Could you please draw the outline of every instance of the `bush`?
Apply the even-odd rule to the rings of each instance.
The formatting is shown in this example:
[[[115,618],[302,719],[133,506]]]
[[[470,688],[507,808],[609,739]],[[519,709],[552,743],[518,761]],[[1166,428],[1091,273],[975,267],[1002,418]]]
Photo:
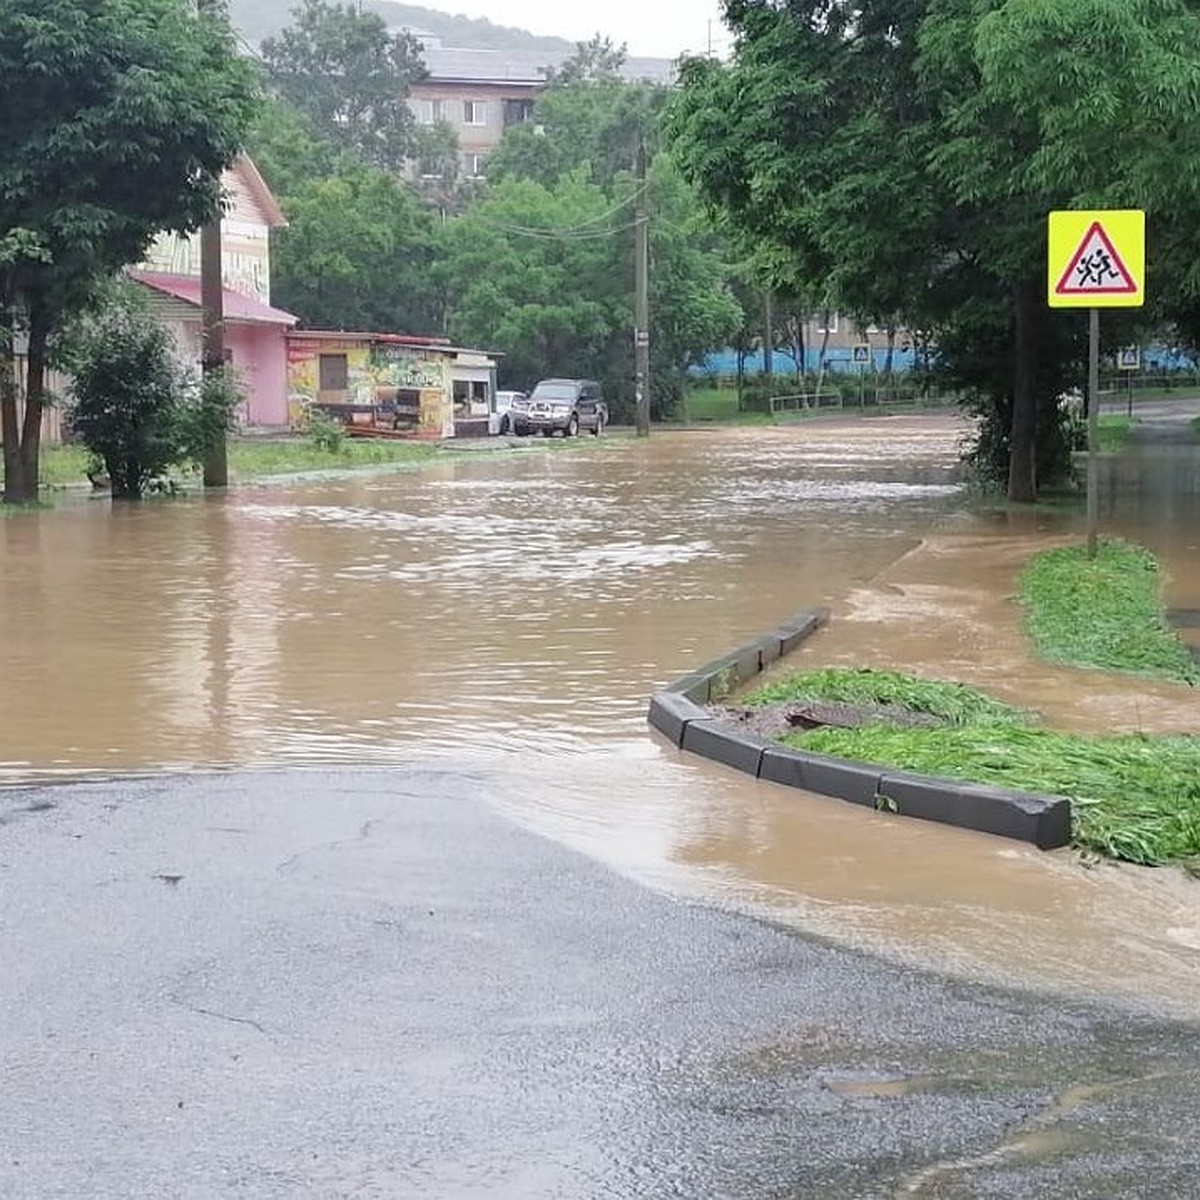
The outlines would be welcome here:
[[[115,498],[138,499],[173,466],[202,460],[212,442],[229,428],[240,396],[230,371],[221,371],[199,382],[179,363],[173,338],[129,288],[115,288],[102,311],[85,320],[72,334],[67,360],[74,378],[70,422],[77,437],[104,465]]]
[[[306,425],[308,436],[314,446],[318,449],[331,454],[336,454],[341,450],[346,436],[344,424],[319,408],[311,407],[308,411]]]

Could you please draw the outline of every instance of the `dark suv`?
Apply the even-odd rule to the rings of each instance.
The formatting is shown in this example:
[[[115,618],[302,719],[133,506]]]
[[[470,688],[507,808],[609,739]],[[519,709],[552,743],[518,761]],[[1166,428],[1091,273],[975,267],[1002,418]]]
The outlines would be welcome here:
[[[599,437],[608,421],[608,412],[600,384],[591,380],[553,378],[540,381],[519,407],[515,402],[510,412],[513,431],[518,434],[540,432],[546,437],[557,431],[568,437],[576,436],[584,428]]]

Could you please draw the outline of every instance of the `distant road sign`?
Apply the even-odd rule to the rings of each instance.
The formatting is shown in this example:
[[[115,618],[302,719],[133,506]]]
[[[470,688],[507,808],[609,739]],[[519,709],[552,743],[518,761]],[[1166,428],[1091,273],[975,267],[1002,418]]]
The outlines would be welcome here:
[[[857,344],[853,346],[853,362],[856,364],[869,364],[871,357],[871,348],[869,344]]]
[[[1140,210],[1076,210],[1050,212],[1048,228],[1048,302],[1051,307],[1099,308],[1104,307],[1141,307],[1144,301],[1145,247],[1145,213]]]
[[[1125,347],[1118,350],[1117,361],[1118,370],[1135,372],[1140,370],[1140,350],[1136,347]]]

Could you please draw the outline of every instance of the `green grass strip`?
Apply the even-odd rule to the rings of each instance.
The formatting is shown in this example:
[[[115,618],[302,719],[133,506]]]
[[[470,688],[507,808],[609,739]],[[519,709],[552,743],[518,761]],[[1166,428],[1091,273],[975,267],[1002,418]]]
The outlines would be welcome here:
[[[921,773],[1067,797],[1072,801],[1075,844],[1101,855],[1147,865],[1196,859],[1200,854],[1200,737],[1130,735],[1107,737],[1065,734],[1013,725],[913,730],[881,725],[849,730],[827,728],[787,736],[785,742],[804,749]]]
[[[757,707],[806,701],[834,702],[860,706],[893,705],[937,717],[948,724],[957,726],[986,723],[1022,723],[1028,720],[1027,714],[965,684],[924,679],[892,671],[841,669],[835,668],[799,673],[767,685],[748,695],[744,701],[748,706]]]
[[[1161,579],[1157,562],[1147,550],[1120,540],[1102,540],[1095,559],[1089,559],[1084,546],[1072,546],[1036,554],[1019,579],[1019,599],[1026,609],[1026,628],[1040,657],[1054,662],[1193,684],[1200,681],[1200,671],[1184,643],[1166,622],[1160,601]]]

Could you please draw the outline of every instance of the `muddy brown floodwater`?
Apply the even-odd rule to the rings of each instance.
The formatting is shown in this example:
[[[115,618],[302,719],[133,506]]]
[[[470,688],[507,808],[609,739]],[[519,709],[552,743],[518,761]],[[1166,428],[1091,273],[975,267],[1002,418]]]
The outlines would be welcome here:
[[[646,731],[646,697],[666,681],[811,604],[831,605],[833,624],[801,651],[800,662],[881,664],[974,680],[1071,728],[1197,729],[1196,701],[1187,689],[1124,683],[1031,663],[1010,600],[1015,574],[1031,552],[1080,532],[1072,514],[975,514],[962,502],[956,458],[963,425],[945,416],[810,424],[788,430],[657,434],[647,443],[619,442],[464,456],[423,471],[241,488],[226,496],[113,508],[97,499],[0,522],[0,779],[231,766],[409,763],[439,759],[479,771],[514,818],[660,888],[769,914],[860,946],[984,978],[1122,998],[1184,1013],[1200,1008],[1200,887],[1174,872],[1084,867],[1072,852],[1052,854],[782,790],[682,756]],[[1104,527],[1147,542],[1173,572],[1172,605],[1200,608],[1200,458],[1167,439],[1122,460],[1105,475]]]

